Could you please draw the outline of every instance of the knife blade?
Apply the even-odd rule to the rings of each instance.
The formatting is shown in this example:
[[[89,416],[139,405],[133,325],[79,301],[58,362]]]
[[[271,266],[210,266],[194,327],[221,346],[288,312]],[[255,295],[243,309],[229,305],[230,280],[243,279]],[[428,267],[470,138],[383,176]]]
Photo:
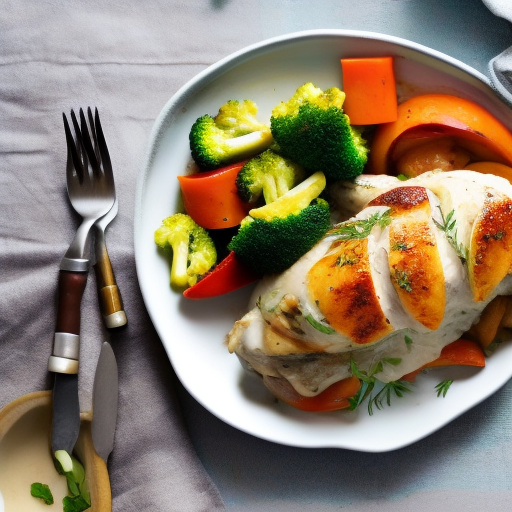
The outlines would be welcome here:
[[[54,340],[53,352],[49,359],[48,370],[55,373],[52,400],[52,431],[51,444],[53,453],[59,450],[65,450],[71,455],[77,439],[80,427],[80,414],[78,384],[78,379],[80,334],[80,312],[81,302],[87,279],[87,273],[75,273],[61,270],[59,274],[57,319]]]
[[[104,342],[102,346],[96,370],[93,387],[93,395],[92,406],[93,412],[91,429],[94,448],[99,456],[106,462],[108,457],[113,450],[115,433],[117,420],[118,402],[118,369],[116,359],[111,346],[108,342]]]
[[[80,413],[78,399],[78,376],[75,374],[55,373],[52,400],[53,417],[52,424],[52,437],[51,442],[52,454],[59,450],[64,450],[71,454],[77,440],[80,428]]]

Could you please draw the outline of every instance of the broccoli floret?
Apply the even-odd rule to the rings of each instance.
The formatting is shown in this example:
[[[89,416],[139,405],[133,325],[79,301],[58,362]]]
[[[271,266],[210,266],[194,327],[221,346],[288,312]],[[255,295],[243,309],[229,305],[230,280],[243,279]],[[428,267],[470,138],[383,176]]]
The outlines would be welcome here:
[[[172,261],[170,282],[172,286],[181,287],[192,286],[215,265],[217,257],[215,246],[207,231],[192,220],[190,216],[181,213],[177,213],[163,220],[161,227],[157,229],[154,236],[156,244],[163,249],[172,249]]]
[[[307,169],[314,171],[321,170],[329,180],[344,180],[353,178],[362,173],[368,157],[368,147],[359,130],[351,126],[349,118],[343,111],[342,106],[346,95],[337,88],[333,87],[324,92],[311,83],[307,83],[299,88],[288,102],[282,102],[273,109],[271,117],[271,132],[282,153]]]
[[[246,203],[253,203],[257,201],[262,193],[266,204],[271,203],[294,187],[305,178],[305,172],[303,168],[289,159],[282,156],[272,149],[267,150],[248,161],[240,171],[237,177],[236,184],[239,197]]]
[[[193,159],[202,170],[212,170],[221,166],[251,157],[268,148],[273,141],[269,126],[262,124],[256,119],[257,107],[253,101],[247,100],[240,102],[236,100],[230,100],[220,108],[216,116],[205,115],[197,119],[193,125],[189,135],[190,147]]]
[[[251,210],[249,215],[242,222],[238,233],[231,241],[228,248],[235,252],[238,259],[258,274],[263,275],[279,273],[287,269],[314,246],[324,235],[330,227],[330,211],[329,204],[324,200],[317,197],[325,186],[325,176],[319,171],[274,202],[259,208]]]

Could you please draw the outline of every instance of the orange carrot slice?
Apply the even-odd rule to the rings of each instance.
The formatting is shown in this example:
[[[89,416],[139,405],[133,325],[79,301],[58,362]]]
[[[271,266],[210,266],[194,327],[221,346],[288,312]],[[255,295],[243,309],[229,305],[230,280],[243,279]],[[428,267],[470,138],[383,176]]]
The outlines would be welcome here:
[[[384,123],[396,121],[397,117],[397,101],[396,84],[392,57],[377,57],[375,58],[361,58],[341,59],[341,63],[343,75],[343,89],[346,95],[343,109],[350,119],[352,125],[367,125]]]

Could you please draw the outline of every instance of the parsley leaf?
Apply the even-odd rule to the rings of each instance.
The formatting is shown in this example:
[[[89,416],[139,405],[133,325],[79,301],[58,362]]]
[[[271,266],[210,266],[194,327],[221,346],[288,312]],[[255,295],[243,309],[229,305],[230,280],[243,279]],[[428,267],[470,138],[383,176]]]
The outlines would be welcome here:
[[[48,485],[41,483],[38,482],[31,484],[30,492],[33,497],[41,499],[46,505],[50,505],[54,503],[54,499],[50,489]]]
[[[64,512],[82,512],[85,510],[89,509],[91,505],[87,501],[81,494],[76,496],[67,496],[63,498],[63,508]]]

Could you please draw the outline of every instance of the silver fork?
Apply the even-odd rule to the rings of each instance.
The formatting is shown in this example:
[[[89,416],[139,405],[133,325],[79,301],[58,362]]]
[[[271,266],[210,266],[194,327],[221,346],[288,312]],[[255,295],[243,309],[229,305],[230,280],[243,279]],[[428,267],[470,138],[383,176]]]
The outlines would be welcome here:
[[[66,172],[69,199],[74,209],[83,219],[71,243],[60,264],[59,283],[59,301],[57,313],[57,320],[53,354],[50,359],[49,370],[63,373],[77,373],[78,367],[80,320],[80,306],[87,279],[89,267],[89,234],[95,222],[109,212],[115,202],[115,190],[111,164],[97,109],[94,118],[90,115],[90,128],[85,122],[85,118],[81,109],[81,127],[78,123],[75,113],[70,111],[75,134],[74,140],[65,113],[63,117],[68,153]],[[101,156],[100,160],[95,155]]]
[[[80,331],[81,303],[87,280],[89,268],[89,234],[94,223],[111,209],[115,200],[115,192],[111,165],[97,110],[94,120],[90,115],[90,126],[88,128],[81,110],[83,121],[81,128],[73,111],[70,112],[75,134],[74,140],[65,113],[63,117],[68,153],[66,171],[68,195],[73,208],[82,216],[82,221],[69,248],[62,259],[59,272],[57,317],[52,354],[49,359],[48,368],[54,375],[52,410],[52,449],[53,453],[63,449],[69,453],[73,450],[80,427],[80,412],[78,390],[78,364],[80,348]],[[97,159],[96,155],[101,155],[101,162]]]
[[[95,222],[95,261],[94,265],[100,309],[107,328],[116,328],[127,324],[127,319],[124,310],[121,296],[117,285],[105,242],[105,231],[107,227],[117,214],[118,208],[118,202],[116,197],[112,208],[102,217]],[[87,115],[90,127],[96,126],[97,130],[90,130],[91,137],[88,136],[87,122],[84,112],[80,108],[80,127],[82,134],[87,134],[83,138],[85,149],[91,166],[95,175],[100,175],[102,166],[110,171],[112,186],[115,195],[115,186],[111,162],[108,150],[105,143],[102,152],[100,142],[96,136],[96,131],[103,138],[98,112],[96,108],[94,119],[91,109],[87,108]]]

